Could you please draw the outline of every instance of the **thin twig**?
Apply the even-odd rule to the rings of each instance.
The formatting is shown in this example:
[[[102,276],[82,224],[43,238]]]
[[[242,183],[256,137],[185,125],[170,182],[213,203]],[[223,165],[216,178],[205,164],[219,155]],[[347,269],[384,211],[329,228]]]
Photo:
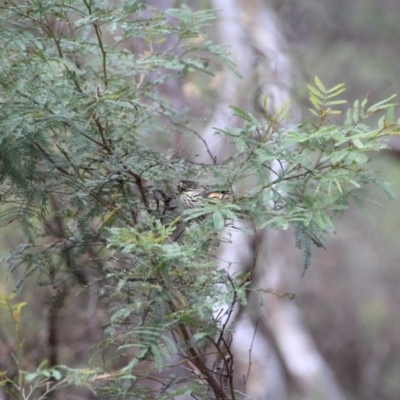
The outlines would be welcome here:
[[[205,147],[207,152],[209,155],[213,163],[213,165],[216,165],[217,163],[217,156],[214,156],[211,151],[207,143],[203,137],[202,139],[202,136],[194,130],[186,126],[179,123],[173,122],[173,124],[180,127],[185,129],[189,131],[195,135],[201,140]]]
[[[252,365],[252,350],[254,343],[254,342],[258,328],[259,320],[260,322],[261,317],[259,317],[256,322],[252,339],[249,350],[249,357],[248,368],[246,376],[244,378],[244,385],[246,388],[247,381],[248,381]]]
[[[35,142],[35,146],[40,150],[51,163],[55,165],[55,168],[64,174],[69,176],[73,175],[70,172],[63,168],[56,165],[55,164],[54,160],[51,157],[43,148],[39,143]]]

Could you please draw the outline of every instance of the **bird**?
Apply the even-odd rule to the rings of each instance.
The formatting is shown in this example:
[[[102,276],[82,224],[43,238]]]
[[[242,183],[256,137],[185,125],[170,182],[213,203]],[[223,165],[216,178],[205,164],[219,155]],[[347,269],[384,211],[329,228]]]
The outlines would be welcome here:
[[[213,191],[207,186],[201,185],[194,181],[190,180],[183,180],[178,183],[177,187],[180,197],[181,204],[184,209],[191,209],[201,207],[204,199],[209,199],[224,200],[230,197],[232,193],[227,190]]]

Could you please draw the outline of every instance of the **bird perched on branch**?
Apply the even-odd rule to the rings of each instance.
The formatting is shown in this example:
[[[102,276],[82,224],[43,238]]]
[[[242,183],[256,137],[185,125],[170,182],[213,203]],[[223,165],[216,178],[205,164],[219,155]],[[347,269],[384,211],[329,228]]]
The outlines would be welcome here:
[[[202,203],[204,199],[211,199],[224,200],[231,197],[232,193],[229,191],[213,191],[207,186],[200,185],[194,181],[188,180],[183,180],[178,183],[177,187],[180,197],[181,204],[184,209],[190,209],[194,208],[201,207]]]

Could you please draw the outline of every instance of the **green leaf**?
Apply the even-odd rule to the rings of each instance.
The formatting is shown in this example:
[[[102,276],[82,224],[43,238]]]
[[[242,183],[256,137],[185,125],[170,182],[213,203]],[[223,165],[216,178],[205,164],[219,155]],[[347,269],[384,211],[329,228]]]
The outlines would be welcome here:
[[[329,93],[326,97],[327,99],[331,98],[336,97],[342,93],[345,92],[346,88],[345,89],[344,84],[339,84],[341,85],[338,85],[333,88],[328,90],[328,94]]]
[[[244,111],[238,107],[231,105],[228,107],[231,108],[234,112],[235,115],[255,125],[259,124],[258,123],[254,116]]]
[[[332,94],[334,91],[335,93],[339,91],[341,94],[344,90],[345,92],[345,83],[341,83],[337,85],[332,88],[331,88],[326,92]]]
[[[359,149],[363,149],[364,147],[364,146],[361,140],[357,139],[352,139],[353,144]]]
[[[343,192],[342,188],[338,180],[336,179],[334,179],[334,181],[340,193],[344,193]]]
[[[331,163],[334,164],[336,164],[343,160],[348,154],[347,148],[342,150],[337,150],[333,152],[330,156],[331,157],[327,157],[327,159],[329,158]]]
[[[310,96],[310,100],[314,106],[318,109],[321,107],[318,107],[322,104],[321,100],[320,100],[315,96],[311,93]]]
[[[52,377],[56,380],[58,381],[62,379],[62,375],[61,372],[55,369],[52,369],[51,372]]]
[[[339,110],[334,110],[328,109],[327,112],[332,115],[341,115],[342,112]]]
[[[222,231],[224,227],[224,220],[222,214],[219,210],[216,211],[212,214],[214,227],[216,231]]]
[[[327,91],[325,87],[322,82],[318,76],[315,76],[315,79],[314,79],[317,86],[321,91],[322,92],[325,94]]]
[[[367,112],[371,114],[376,112],[379,111],[386,109],[390,107],[397,106],[397,103],[388,103],[396,97],[396,95],[392,95],[392,96],[373,105],[367,109]]]
[[[317,97],[323,99],[324,97],[324,93],[322,93],[317,89],[309,84],[307,84],[307,86],[310,92],[310,95],[313,94]]]
[[[345,104],[348,102],[345,100],[337,100],[333,101],[325,102],[324,104],[327,106],[334,105]]]
[[[387,122],[392,123],[393,123],[395,119],[394,116],[394,106],[390,106],[387,110],[386,114],[386,118],[385,118]]]

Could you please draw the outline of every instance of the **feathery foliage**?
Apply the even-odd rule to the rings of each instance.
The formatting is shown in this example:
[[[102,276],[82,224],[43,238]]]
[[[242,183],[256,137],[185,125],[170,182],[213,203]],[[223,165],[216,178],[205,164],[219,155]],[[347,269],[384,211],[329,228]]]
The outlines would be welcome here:
[[[322,246],[324,234],[334,231],[334,217],[342,215],[352,200],[363,207],[367,191],[373,188],[389,190],[368,168],[372,152],[385,148],[385,137],[398,132],[398,124],[394,122],[392,98],[368,107],[366,98],[350,107],[342,124],[337,117],[343,108],[343,83],[327,90],[318,78],[309,87],[313,118],[288,128],[281,123],[289,117],[289,104],[260,120],[244,110],[232,106],[232,112],[243,120],[243,127],[219,127],[218,134],[227,136],[236,146],[235,155],[214,166],[197,165],[166,146],[185,123],[184,113],[168,96],[168,85],[183,79],[193,71],[212,74],[212,61],[217,58],[233,69],[223,46],[214,45],[207,37],[204,30],[216,15],[212,10],[193,12],[186,6],[162,11],[146,5],[144,1],[121,1],[116,5],[95,0],[36,0],[25,3],[9,1],[1,3],[0,60],[0,109],[1,227],[17,222],[21,224],[27,241],[4,258],[3,265],[11,272],[19,269],[24,277],[17,285],[20,289],[33,274],[41,285],[56,288],[53,307],[61,307],[64,300],[63,287],[77,282],[85,287],[91,283],[89,277],[101,285],[101,293],[106,297],[110,320],[101,349],[117,348],[116,355],[126,362],[124,367],[112,372],[62,369],[70,383],[95,385],[97,381],[108,382],[97,389],[106,398],[153,399],[155,391],[160,400],[183,394],[206,398],[241,398],[234,390],[233,368],[224,357],[230,350],[227,335],[233,308],[239,303],[245,304],[253,271],[233,275],[219,268],[213,255],[222,240],[229,240],[229,233],[220,235],[227,223],[243,222],[249,235],[262,228],[283,229],[294,227],[297,245],[305,250],[304,267],[309,265],[313,245]],[[233,203],[210,201],[202,208],[185,211],[181,217],[174,187],[179,180],[193,176],[233,192]],[[214,363],[221,357],[227,375],[223,380],[205,358],[207,353]],[[376,129],[368,126],[368,119],[378,113],[383,114]],[[256,183],[246,194],[236,188],[250,180]]]

